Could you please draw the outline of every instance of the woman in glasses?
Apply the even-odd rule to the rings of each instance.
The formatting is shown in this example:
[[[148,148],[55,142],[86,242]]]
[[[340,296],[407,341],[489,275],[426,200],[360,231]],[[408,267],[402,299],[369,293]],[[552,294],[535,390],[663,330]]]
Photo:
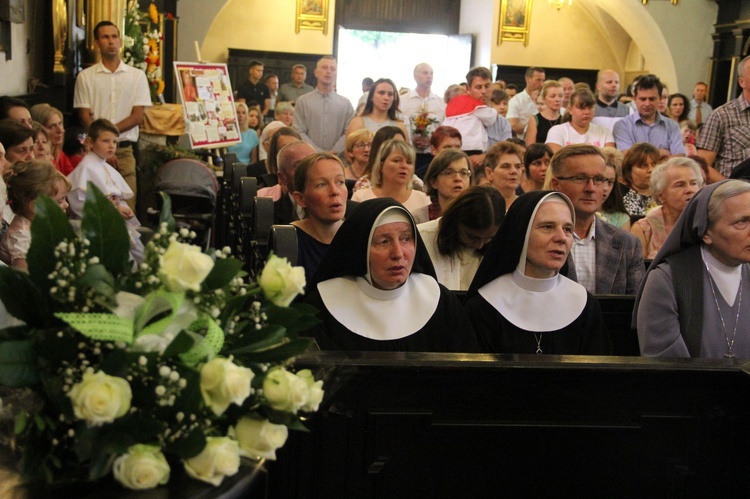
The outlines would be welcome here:
[[[346,179],[358,180],[365,174],[371,153],[374,134],[370,130],[364,129],[360,129],[350,133],[347,137],[345,147],[345,156],[348,165],[346,169]]]
[[[454,149],[447,149],[437,154],[430,164],[425,176],[425,191],[432,201],[429,210],[429,219],[434,220],[440,217],[449,202],[470,186],[471,166],[469,158],[464,152]]]
[[[490,186],[471,186],[464,190],[450,202],[440,218],[419,225],[418,230],[433,263],[438,281],[450,290],[467,291],[481,262],[488,244],[497,231],[505,215],[505,203],[503,198],[495,188]]]

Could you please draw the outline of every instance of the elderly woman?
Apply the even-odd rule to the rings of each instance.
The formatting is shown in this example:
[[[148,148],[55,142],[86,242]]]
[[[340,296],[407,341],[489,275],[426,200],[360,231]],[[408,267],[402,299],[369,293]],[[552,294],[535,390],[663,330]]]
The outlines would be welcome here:
[[[631,217],[644,216],[646,212],[653,204],[653,199],[649,182],[653,170],[660,160],[659,150],[654,146],[648,143],[638,143],[629,149],[622,161],[622,180],[627,189],[623,197],[623,202],[627,211]]]
[[[471,165],[468,156],[460,150],[452,149],[446,149],[440,153],[432,160],[425,176],[426,193],[431,199],[429,210],[429,219],[434,220],[438,218],[451,200],[455,199],[462,191],[469,187],[471,175]]]
[[[555,153],[563,147],[572,144],[588,144],[600,147],[615,147],[615,141],[611,131],[605,127],[592,123],[595,113],[596,99],[590,90],[583,88],[574,91],[571,96],[570,105],[567,109],[563,124],[553,126],[548,132],[546,142]]]
[[[397,89],[394,83],[389,79],[381,78],[373,83],[369,91],[364,109],[360,116],[355,116],[351,121],[347,129],[347,135],[358,129],[365,128],[375,133],[381,128],[385,126],[397,126],[407,138],[408,134],[404,122],[397,117],[399,105],[399,97]]]
[[[284,123],[285,125],[290,127],[293,126],[294,108],[290,102],[282,101],[277,103],[276,103],[274,111],[274,120],[280,121]]]
[[[428,255],[416,231],[416,224],[407,209],[389,197],[365,201],[356,208],[339,229],[319,267],[306,301],[321,310],[322,323],[312,331],[320,347],[325,350],[370,351],[409,351],[474,352],[478,350],[476,338],[456,297],[438,283]]]
[[[564,93],[562,85],[557,80],[546,80],[542,87],[539,98],[544,104],[542,110],[531,119],[529,120],[524,138],[527,145],[538,143],[545,143],[550,129],[556,125],[562,124],[561,108],[564,97]]]
[[[696,162],[691,159],[683,157],[674,157],[664,163],[660,164],[653,170],[650,180],[651,193],[654,199],[659,205],[647,212],[645,218],[638,220],[631,229],[631,233],[641,240],[643,252],[643,258],[650,260],[655,257],[683,211],[692,197],[703,185],[703,178],[700,168]]]
[[[750,358],[750,305],[750,252],[747,241],[750,234],[750,184],[737,180],[725,180],[702,188],[690,201],[650,267],[637,296],[633,324],[637,326],[641,355],[654,357]]]
[[[449,289],[464,291],[468,289],[482,260],[486,247],[497,231],[505,215],[505,204],[503,198],[496,189],[490,186],[470,186],[449,203],[441,218],[417,226],[435,268],[438,281]]]
[[[526,192],[530,192],[536,190],[542,190],[546,179],[546,173],[549,167],[553,153],[549,146],[542,143],[530,144],[524,155],[524,159],[525,177],[517,190],[518,195]]]
[[[409,210],[418,224],[429,220],[429,214],[428,207],[430,203],[429,197],[423,192],[412,188],[414,172],[415,150],[411,145],[400,139],[391,139],[382,145],[376,156],[370,180],[372,187],[355,191],[351,199],[358,202],[374,198],[387,197],[393,198]]]
[[[53,162],[49,140],[49,135],[46,128],[38,122],[32,120],[32,129],[35,133],[34,142],[34,155],[35,159],[41,160],[49,162]],[[72,161],[71,166],[72,168]]]
[[[56,169],[65,175],[68,175],[74,169],[69,159],[62,149],[65,131],[62,112],[48,104],[43,103],[32,106],[30,112],[33,119],[41,124],[47,129],[52,157],[52,161]]]
[[[574,209],[570,200],[561,193],[546,191],[535,191],[522,196],[509,208],[505,221],[492,241],[467,294],[466,309],[483,350],[491,352],[525,354],[588,355],[607,354],[611,349],[608,337],[603,333],[601,313],[597,302],[585,288],[560,274],[573,243]]]
[[[303,219],[291,223],[296,227],[298,247],[298,264],[305,269],[306,282],[311,282],[317,268],[343,221],[346,211],[347,191],[345,183],[344,165],[338,157],[328,153],[322,152],[311,155],[299,162],[294,173],[294,189],[293,196],[297,205],[304,210],[305,215]]]
[[[240,129],[240,136],[241,142],[237,144],[228,147],[228,152],[236,154],[238,161],[247,165],[254,163],[258,161],[258,155],[259,137],[255,130],[249,128],[249,110],[247,105],[243,102],[239,102],[235,104],[236,113]]]
[[[496,188],[501,194],[505,201],[506,209],[509,208],[518,196],[516,191],[520,185],[523,166],[523,154],[518,146],[508,141],[493,144],[488,150],[485,157],[484,166],[485,174],[489,184]]]
[[[347,136],[345,147],[345,154],[348,165],[346,169],[346,179],[357,180],[364,175],[370,159],[374,134],[370,131],[366,129],[361,129],[353,132]]]

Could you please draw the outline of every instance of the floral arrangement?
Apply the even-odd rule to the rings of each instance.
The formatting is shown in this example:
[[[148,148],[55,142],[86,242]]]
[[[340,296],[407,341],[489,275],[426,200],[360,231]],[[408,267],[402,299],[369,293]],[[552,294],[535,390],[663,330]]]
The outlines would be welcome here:
[[[154,25],[159,27],[159,14],[156,6],[152,1],[147,12],[141,11],[137,0],[129,0],[125,18],[125,31],[123,37],[123,59],[125,63],[145,72],[148,80],[152,96],[152,101],[157,102],[164,91],[165,83],[162,77],[162,63],[160,51],[160,44],[163,39],[163,34],[157,29],[150,29]],[[144,33],[143,27],[144,23],[148,26]],[[171,18],[171,13],[167,16]]]
[[[316,411],[323,395],[322,381],[316,381],[310,371],[291,372],[289,361],[308,347],[310,340],[297,335],[318,321],[311,306],[289,304],[304,286],[304,271],[272,255],[256,283],[246,283],[241,263],[223,250],[206,254],[188,241],[195,236],[183,228],[176,232],[166,196],[160,228],[147,245],[145,262],[136,267],[128,260],[129,242],[126,228],[114,205],[90,183],[79,238],[59,206],[46,196],[36,199],[27,274],[8,267],[0,267],[0,296],[9,314],[24,323],[0,330],[0,385],[36,394],[36,401],[12,407],[13,399],[7,398],[3,407],[15,415],[14,442],[24,477],[54,482],[85,470],[85,479],[96,480],[109,474],[129,489],[148,489],[167,483],[175,466],[183,467],[188,476],[215,485],[238,471],[242,457],[275,459],[275,451],[285,443],[289,429],[303,429],[300,413]]]
[[[431,113],[422,108],[419,113],[413,114],[410,121],[411,123],[411,132],[413,136],[429,137],[439,123],[438,119]]]

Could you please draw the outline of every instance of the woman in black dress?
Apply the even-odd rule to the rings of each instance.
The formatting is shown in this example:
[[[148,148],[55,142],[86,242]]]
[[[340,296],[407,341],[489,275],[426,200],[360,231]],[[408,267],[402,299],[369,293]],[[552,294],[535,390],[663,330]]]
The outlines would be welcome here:
[[[609,353],[611,349],[609,339],[603,334],[601,313],[597,302],[585,288],[560,274],[573,243],[574,209],[569,199],[561,193],[549,191],[533,191],[519,197],[510,208],[500,229],[491,243],[468,292],[466,309],[482,348],[489,352],[523,354],[592,355]]]
[[[467,318],[456,297],[437,282],[432,264],[419,236],[413,218],[402,205],[390,198],[378,198],[362,202],[347,218],[337,233],[318,269],[305,301],[321,310],[322,322],[311,332],[323,350],[376,351],[476,352],[478,344]]]

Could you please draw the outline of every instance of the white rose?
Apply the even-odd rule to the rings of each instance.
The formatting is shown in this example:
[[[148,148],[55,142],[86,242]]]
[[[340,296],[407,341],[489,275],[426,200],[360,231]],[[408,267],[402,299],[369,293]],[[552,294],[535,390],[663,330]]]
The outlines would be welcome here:
[[[113,473],[116,480],[126,487],[133,490],[140,490],[153,488],[159,485],[164,485],[169,481],[170,469],[165,457],[159,447],[141,444],[137,444],[129,448],[127,453],[116,458],[113,464]]]
[[[263,385],[264,395],[270,406],[274,409],[294,413],[304,406],[308,400],[309,388],[307,382],[301,378],[283,368],[278,368],[271,371],[266,378]]]
[[[297,376],[306,381],[308,388],[308,396],[305,405],[300,408],[304,411],[311,412],[317,411],[319,406],[323,399],[324,391],[322,388],[323,384],[323,380],[315,381],[311,371],[308,369],[298,371]]]
[[[229,359],[217,357],[206,363],[202,368],[200,374],[200,388],[205,402],[217,416],[222,414],[232,402],[240,406],[251,393],[251,383],[255,375],[251,369],[238,366],[232,363]]]
[[[171,241],[165,253],[159,257],[160,265],[159,276],[169,290],[175,292],[188,291],[186,290],[200,291],[200,285],[212,270],[214,263],[211,257],[202,253],[199,247],[175,241]]]
[[[260,420],[246,417],[240,419],[235,427],[229,430],[237,440],[241,450],[241,454],[253,458],[264,458],[275,461],[276,457],[275,451],[284,445],[288,436],[288,428],[284,425],[275,424],[271,423],[267,420]]]
[[[265,296],[273,303],[278,306],[287,307],[299,293],[304,293],[305,279],[304,269],[301,267],[292,267],[288,262],[286,258],[280,258],[275,255],[271,255],[268,260],[260,276],[259,284],[263,291]]]
[[[191,477],[211,484],[215,486],[219,486],[225,476],[231,476],[237,473],[240,463],[240,449],[237,442],[227,437],[207,437],[207,443],[202,452],[196,456],[185,461],[184,466],[187,473]]]
[[[121,378],[107,375],[103,371],[94,372],[90,370],[83,375],[82,381],[73,386],[67,395],[71,400],[75,416],[79,419],[87,421],[90,425],[97,426],[114,421],[114,419],[125,415],[130,408],[132,396],[131,388],[127,381]]]

